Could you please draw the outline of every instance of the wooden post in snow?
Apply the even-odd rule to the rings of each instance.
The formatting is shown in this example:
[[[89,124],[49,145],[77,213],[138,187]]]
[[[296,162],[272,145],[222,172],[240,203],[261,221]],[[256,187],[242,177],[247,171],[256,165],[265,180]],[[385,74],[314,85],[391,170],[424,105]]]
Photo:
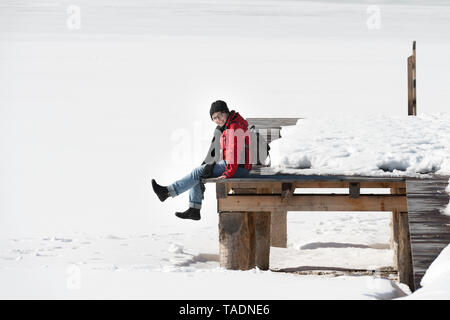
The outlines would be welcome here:
[[[255,251],[255,262],[257,267],[262,270],[268,270],[269,268],[270,253],[271,239],[271,212],[256,212],[255,215],[256,240]],[[259,188],[257,192],[259,194],[267,194],[272,193],[272,189],[268,188]]]
[[[416,41],[413,41],[413,54],[407,58],[408,78],[408,115],[417,116],[417,112],[416,79]]]
[[[219,212],[219,246],[220,266],[227,269],[238,270],[246,270],[254,268],[256,266],[262,270],[269,270],[270,250],[271,211],[262,211],[244,211],[242,212]],[[244,190],[234,189],[234,194],[268,194],[272,192],[269,188],[256,188]],[[219,188],[218,197],[227,197]],[[220,184],[216,184],[216,187]]]
[[[397,269],[399,282],[403,283],[408,285],[413,292],[415,290],[414,279],[412,255],[410,237],[409,222],[408,211],[393,210],[391,217],[391,248],[394,252],[394,268]],[[406,188],[396,188],[390,187],[391,194],[402,195],[406,195]]]
[[[256,264],[255,257],[255,214],[248,212],[221,212],[219,215],[219,246],[220,266],[232,270],[246,270],[254,268]]]
[[[274,247],[287,248],[287,211],[281,208],[282,209],[272,210],[271,215],[271,222],[270,245]],[[282,193],[282,188],[273,188],[273,193],[278,194]]]

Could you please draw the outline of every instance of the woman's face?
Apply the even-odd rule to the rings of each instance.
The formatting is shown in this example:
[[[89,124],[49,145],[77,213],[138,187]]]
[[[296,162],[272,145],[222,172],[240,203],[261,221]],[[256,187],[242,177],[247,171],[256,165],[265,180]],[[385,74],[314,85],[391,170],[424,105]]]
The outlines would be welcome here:
[[[227,120],[227,113],[224,113],[220,111],[217,112],[216,112],[212,115],[212,119],[216,124],[216,125],[220,126],[224,126]]]

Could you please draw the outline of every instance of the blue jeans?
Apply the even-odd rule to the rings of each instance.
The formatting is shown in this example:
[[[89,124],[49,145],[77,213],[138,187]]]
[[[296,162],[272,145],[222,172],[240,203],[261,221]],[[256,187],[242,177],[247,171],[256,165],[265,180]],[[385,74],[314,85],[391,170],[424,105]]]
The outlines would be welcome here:
[[[202,199],[202,193],[200,185],[200,177],[206,165],[202,165],[192,170],[192,172],[181,179],[168,186],[169,194],[172,198],[183,193],[188,190],[190,190],[189,195],[189,207],[201,209]],[[226,168],[226,164],[225,160],[221,160],[213,166],[212,177],[219,177],[224,173]],[[241,178],[246,176],[249,174],[249,170],[248,170],[239,166],[233,178]]]

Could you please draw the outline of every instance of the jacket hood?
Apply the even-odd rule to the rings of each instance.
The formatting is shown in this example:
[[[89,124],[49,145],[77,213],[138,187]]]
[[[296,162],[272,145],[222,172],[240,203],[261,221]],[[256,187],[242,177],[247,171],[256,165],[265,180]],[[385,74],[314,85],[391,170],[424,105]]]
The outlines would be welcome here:
[[[233,123],[238,123],[240,127],[241,127],[246,130],[248,129],[248,123],[239,113],[234,110],[233,109],[230,113],[230,114],[225,125],[225,128],[229,128],[229,126]]]

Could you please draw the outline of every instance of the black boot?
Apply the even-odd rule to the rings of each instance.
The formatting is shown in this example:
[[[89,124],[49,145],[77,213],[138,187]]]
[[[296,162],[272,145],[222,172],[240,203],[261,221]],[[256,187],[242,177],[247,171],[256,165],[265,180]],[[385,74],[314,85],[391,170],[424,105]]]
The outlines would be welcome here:
[[[200,215],[200,209],[192,208],[190,207],[189,209],[183,212],[176,212],[175,215],[180,218],[185,219],[200,220],[201,216]]]
[[[169,196],[169,192],[167,187],[165,187],[158,185],[154,179],[152,179],[152,186],[154,191],[160,200],[162,202],[166,200]]]

